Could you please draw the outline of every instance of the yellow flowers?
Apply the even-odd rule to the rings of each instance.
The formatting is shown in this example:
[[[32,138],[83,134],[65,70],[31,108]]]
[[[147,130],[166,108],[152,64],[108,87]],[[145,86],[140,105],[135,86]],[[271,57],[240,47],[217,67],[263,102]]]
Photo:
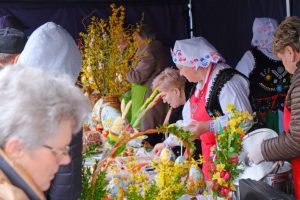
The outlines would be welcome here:
[[[220,177],[220,172],[217,172],[213,174],[212,179],[213,180],[218,180]]]
[[[136,62],[137,58],[135,54],[137,47],[135,36],[138,32],[138,28],[134,29],[131,27],[124,25],[125,13],[125,9],[123,6],[117,7],[113,4],[111,5],[112,13],[108,20],[98,19],[95,16],[91,17],[91,22],[87,29],[87,33],[79,33],[83,41],[83,45],[81,48],[83,62],[81,78],[81,82],[84,88],[90,93],[94,92],[98,93],[102,96],[114,96],[122,94],[130,89],[130,85],[126,80],[126,74],[131,68],[132,63]]]
[[[226,111],[227,109],[230,113],[233,109],[234,111],[234,107],[233,104],[228,104],[226,107]]]
[[[227,127],[223,127],[216,136],[217,146],[213,149],[215,168],[212,172],[211,176],[213,183],[212,189],[214,197],[220,196],[228,200],[230,191],[236,191],[233,181],[238,177],[240,172],[238,156],[241,150],[242,146],[242,140],[246,133],[246,128],[245,123],[251,124],[253,117],[249,113],[245,111],[243,112],[237,111],[235,107],[230,103],[226,108],[230,114],[230,118],[227,122]]]
[[[224,170],[225,166],[224,164],[217,164],[216,166],[216,170],[219,171],[219,172]]]
[[[186,161],[183,163],[174,164],[176,163],[169,161],[164,162],[162,161],[153,161],[151,167],[154,168],[157,173],[155,177],[152,180],[143,173],[142,172],[136,173],[133,176],[127,189],[127,199],[140,199],[163,200],[178,199],[183,195],[191,192],[196,190],[199,191],[199,187],[205,188],[205,183],[203,178],[198,178],[192,174],[189,174],[190,169],[199,163],[199,161],[192,160],[190,161]]]

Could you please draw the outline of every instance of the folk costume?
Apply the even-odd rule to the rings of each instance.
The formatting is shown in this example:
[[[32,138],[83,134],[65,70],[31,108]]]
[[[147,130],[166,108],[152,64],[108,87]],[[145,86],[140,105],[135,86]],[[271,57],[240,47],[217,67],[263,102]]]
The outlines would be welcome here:
[[[272,129],[278,133],[283,132],[283,112],[284,102],[290,83],[290,76],[279,59],[272,54],[272,37],[277,27],[277,23],[274,19],[266,18],[256,18],[253,25],[253,38],[251,42],[252,49],[246,52],[235,68],[249,78],[250,84],[250,99],[253,110],[257,113],[258,118],[260,122],[264,123],[265,126]]]
[[[202,37],[176,41],[172,54],[173,60],[178,66],[194,68],[196,70],[201,70],[201,68],[209,68],[204,82],[198,82],[194,93],[188,101],[189,109],[183,109],[187,111],[189,110],[192,120],[209,122],[210,126],[210,131],[199,136],[202,146],[202,151],[204,159],[203,170],[206,180],[210,180],[209,171],[214,167],[210,157],[212,147],[216,144],[215,135],[219,130],[220,128],[225,126],[230,116],[225,107],[229,104],[233,104],[237,110],[244,111],[253,112],[248,98],[249,92],[249,84],[247,79],[241,74],[227,65],[222,57],[212,45],[207,40]]]

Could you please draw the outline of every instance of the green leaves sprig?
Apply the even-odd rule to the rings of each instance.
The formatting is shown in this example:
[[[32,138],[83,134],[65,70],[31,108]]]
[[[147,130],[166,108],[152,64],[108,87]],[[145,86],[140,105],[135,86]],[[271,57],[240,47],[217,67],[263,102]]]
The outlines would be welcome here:
[[[190,140],[196,136],[191,132],[185,130],[180,127],[179,127],[174,124],[166,124],[168,125],[163,125],[158,128],[159,132],[172,133],[174,135],[186,145],[186,147],[193,149],[195,148],[194,143]]]

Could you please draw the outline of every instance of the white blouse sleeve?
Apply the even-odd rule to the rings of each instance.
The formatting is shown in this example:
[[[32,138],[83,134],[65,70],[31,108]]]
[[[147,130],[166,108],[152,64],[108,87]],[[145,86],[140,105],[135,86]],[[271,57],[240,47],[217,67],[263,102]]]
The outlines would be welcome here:
[[[252,71],[255,65],[255,60],[253,54],[252,55],[251,51],[246,51],[242,58],[241,59],[238,63],[236,67],[236,71],[237,70],[242,73],[246,76],[249,77],[249,75]]]
[[[190,104],[190,99],[188,99],[184,105],[182,112],[183,121],[184,125],[185,125],[192,121],[191,117]]]
[[[212,128],[215,133],[222,127],[227,126],[227,122],[230,117],[230,115],[226,108],[228,104],[232,104],[239,111],[247,111],[251,114],[253,113],[250,102],[248,97],[249,95],[249,85],[248,81],[239,75],[234,75],[231,80],[228,81],[224,86],[221,91],[219,96],[219,100],[222,111],[224,114],[224,116],[217,117],[214,121],[213,119],[211,123],[213,126]],[[252,122],[248,120],[244,126],[244,127],[247,131],[251,126]]]

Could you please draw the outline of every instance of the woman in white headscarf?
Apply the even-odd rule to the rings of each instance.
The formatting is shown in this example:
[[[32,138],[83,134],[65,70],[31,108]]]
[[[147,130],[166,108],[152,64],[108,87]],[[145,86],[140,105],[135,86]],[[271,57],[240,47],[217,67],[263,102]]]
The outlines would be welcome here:
[[[220,127],[226,126],[229,117],[226,108],[227,104],[233,104],[237,110],[252,112],[251,106],[248,99],[249,91],[249,84],[246,78],[241,74],[227,65],[222,57],[212,45],[203,37],[197,37],[195,38],[176,41],[172,54],[173,60],[180,72],[180,74],[186,77],[188,81],[197,83],[195,91],[187,103],[190,107],[190,114],[193,121],[185,127],[199,136],[202,144],[202,151],[204,158],[203,170],[206,180],[210,180],[209,171],[212,167],[213,164],[210,159],[211,147],[215,145],[215,133],[217,133]]]
[[[283,109],[285,97],[290,84],[290,76],[277,56],[272,54],[272,37],[277,27],[277,23],[274,19],[268,18],[255,18],[253,25],[253,37],[251,42],[252,50],[247,51],[237,65],[235,68],[249,78],[250,84],[250,99],[253,110],[257,113],[258,118],[261,123],[279,133],[283,132]]]
[[[81,70],[81,57],[80,52],[76,45],[75,41],[72,37],[63,27],[52,22],[47,22],[36,29],[29,38],[17,62],[19,64],[41,69],[50,74],[57,75],[65,74],[69,76],[73,82],[74,85]],[[61,167],[59,171],[56,175],[48,192],[48,200],[64,199],[75,200],[79,198],[81,186],[82,146],[82,130],[77,135],[72,138],[70,154],[72,159],[70,164]]]

